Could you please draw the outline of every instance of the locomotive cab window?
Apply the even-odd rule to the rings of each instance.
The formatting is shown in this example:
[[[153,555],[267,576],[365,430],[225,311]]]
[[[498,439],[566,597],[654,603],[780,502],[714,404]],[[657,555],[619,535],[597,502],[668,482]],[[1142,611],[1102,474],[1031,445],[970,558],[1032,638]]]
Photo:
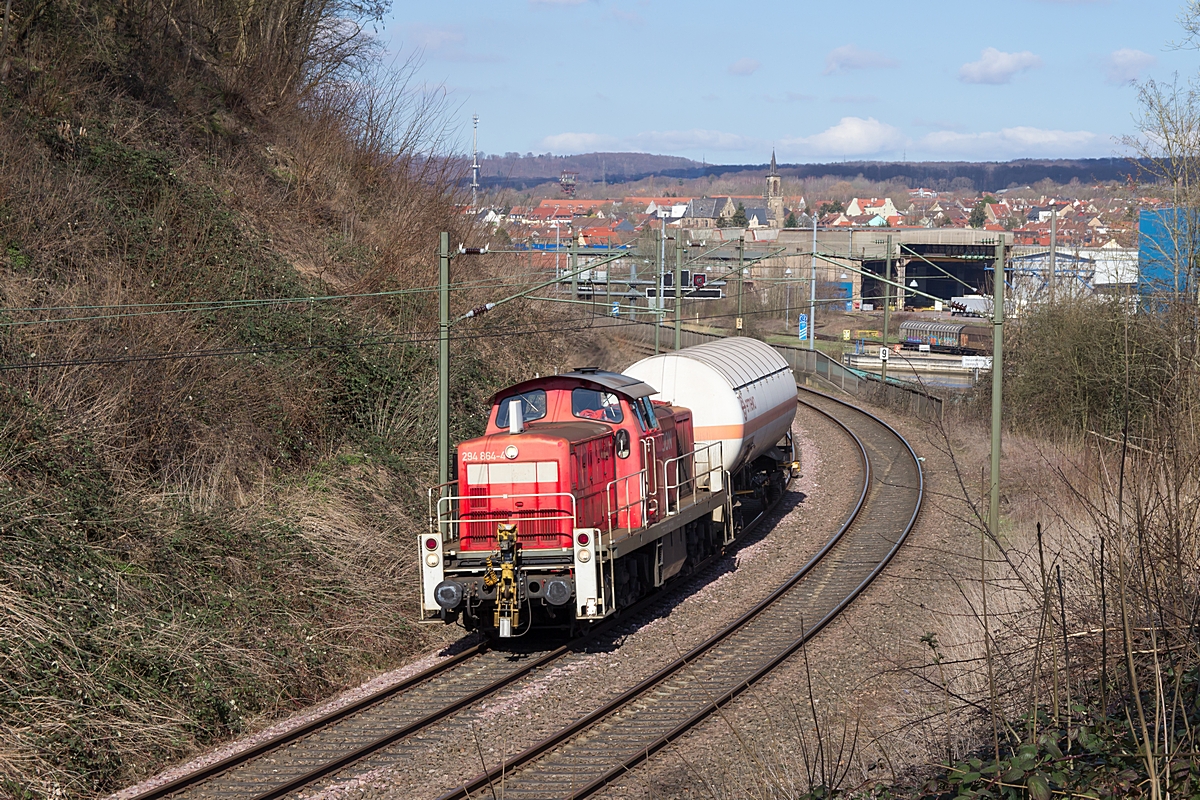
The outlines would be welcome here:
[[[658,424],[657,419],[650,402],[647,398],[642,398],[632,401],[634,412],[642,432],[648,432],[657,428]]]
[[[574,416],[585,419],[616,423],[622,422],[624,417],[619,398],[614,394],[593,389],[579,387],[572,390],[572,412]]]
[[[546,392],[541,389],[534,389],[523,393],[503,398],[499,403],[496,415],[496,427],[504,428],[509,426],[509,405],[512,400],[521,400],[522,419],[527,423],[543,418],[546,414]]]
[[[648,423],[648,428],[652,430],[660,428],[659,422],[651,400],[647,397],[643,397],[638,401],[643,407]]]

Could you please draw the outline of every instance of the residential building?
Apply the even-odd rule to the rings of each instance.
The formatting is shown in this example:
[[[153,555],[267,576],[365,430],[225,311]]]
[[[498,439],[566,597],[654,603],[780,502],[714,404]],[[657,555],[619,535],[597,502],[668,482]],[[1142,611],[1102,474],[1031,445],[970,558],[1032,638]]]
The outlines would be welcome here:
[[[709,197],[694,199],[690,202],[682,220],[683,227],[690,228],[711,228],[722,227],[722,220],[729,220],[736,212],[736,205],[729,196],[723,197]]]
[[[866,215],[878,215],[886,219],[897,216],[901,216],[901,212],[897,209],[890,198],[853,198],[846,208],[845,213],[848,217],[858,217]]]

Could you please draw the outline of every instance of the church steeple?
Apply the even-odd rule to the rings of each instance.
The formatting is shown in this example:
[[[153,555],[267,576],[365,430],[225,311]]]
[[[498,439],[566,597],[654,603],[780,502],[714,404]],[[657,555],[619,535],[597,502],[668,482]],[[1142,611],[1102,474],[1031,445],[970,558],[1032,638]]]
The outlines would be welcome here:
[[[770,168],[765,180],[766,184],[764,198],[770,226],[777,228],[782,227],[784,219],[784,209],[781,182],[781,177],[778,172],[776,157],[773,149],[770,164]]]

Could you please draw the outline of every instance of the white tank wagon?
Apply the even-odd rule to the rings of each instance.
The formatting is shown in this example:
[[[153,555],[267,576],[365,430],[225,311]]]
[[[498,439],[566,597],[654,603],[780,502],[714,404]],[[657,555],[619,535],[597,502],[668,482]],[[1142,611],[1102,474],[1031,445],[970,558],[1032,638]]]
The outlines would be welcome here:
[[[658,389],[659,394],[653,398],[691,409],[699,460],[703,445],[719,442],[724,469],[732,475],[766,454],[779,460],[792,461],[790,430],[796,413],[797,389],[791,368],[779,353],[759,340],[741,337],[724,339],[646,358],[625,369],[623,373]],[[719,452],[715,447],[706,452]]]

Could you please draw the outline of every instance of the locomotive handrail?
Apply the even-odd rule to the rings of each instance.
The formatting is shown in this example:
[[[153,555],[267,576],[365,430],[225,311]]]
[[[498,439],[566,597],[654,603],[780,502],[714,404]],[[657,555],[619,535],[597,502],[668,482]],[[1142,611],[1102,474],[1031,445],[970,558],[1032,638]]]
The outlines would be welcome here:
[[[646,483],[647,469],[644,468],[636,472],[613,480],[608,483],[605,490],[607,531],[611,538],[614,528],[619,528],[619,516],[622,511],[627,512],[637,506],[641,506],[642,514],[642,525],[648,524],[647,515],[647,500]],[[631,495],[628,483],[635,479],[639,479],[637,499],[630,499]],[[614,500],[619,503],[620,499],[618,485],[624,483],[626,502],[613,507]],[[614,526],[614,520],[618,523]]]
[[[695,502],[701,476],[709,478],[710,487],[712,474],[723,469],[723,441],[718,440],[703,446],[697,446],[690,452],[663,462],[664,482],[669,497],[672,489],[676,490],[676,500],[674,510],[668,507],[668,514],[677,513],[685,486],[691,485],[690,491],[693,502]],[[683,482],[678,480],[678,463],[686,459],[691,459],[691,476]],[[702,472],[698,472],[697,467],[698,462],[697,455],[701,453],[705,453],[707,457],[704,462],[706,469]],[[668,464],[673,466],[676,481],[672,483],[668,469]],[[718,450],[715,462],[710,451],[714,449]]]
[[[572,533],[576,526],[577,518],[577,500],[571,492],[544,492],[542,493],[517,493],[486,495],[445,495],[436,499],[436,515],[431,522],[431,532],[435,532],[443,525],[452,530],[457,539],[458,528],[463,522],[472,523],[491,523],[510,522],[517,513],[514,509],[507,516],[475,518],[464,520],[460,513],[455,514],[455,506],[459,505],[458,501],[465,499],[474,501],[481,500],[566,497],[570,499],[570,514],[560,509],[529,509],[541,511],[555,511],[555,515],[538,518],[553,521],[567,519],[572,520]]]
[[[432,486],[428,489],[428,506],[430,533],[440,532],[443,536],[443,541],[447,532],[440,530],[440,523],[441,521],[435,508],[435,491],[439,499],[448,494],[445,490],[458,484],[460,480],[456,479]]]
[[[643,448],[643,463],[649,465],[653,465],[657,463],[657,451],[655,439],[651,436],[646,436],[641,440]],[[655,471],[647,471],[647,485],[646,490],[647,494],[657,497],[660,489],[657,472]],[[653,479],[652,485],[649,479]]]

